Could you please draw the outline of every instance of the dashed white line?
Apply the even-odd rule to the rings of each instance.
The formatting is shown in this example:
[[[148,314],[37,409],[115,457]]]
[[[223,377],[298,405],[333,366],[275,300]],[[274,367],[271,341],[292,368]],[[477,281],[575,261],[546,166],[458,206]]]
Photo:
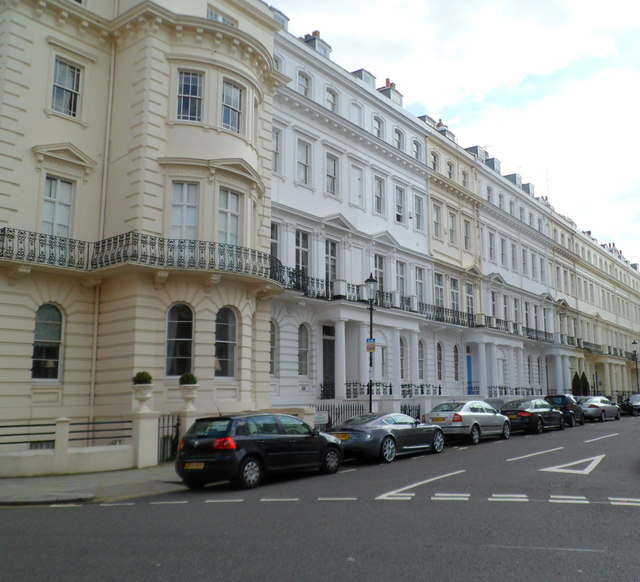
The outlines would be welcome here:
[[[431,498],[432,501],[469,501],[470,497],[470,493],[435,493]]]
[[[411,500],[415,495],[415,493],[405,493],[405,491],[431,482],[464,473],[467,470],[461,470],[438,476],[419,482],[407,486],[399,489],[388,492],[376,497],[375,500]]]
[[[528,458],[548,453],[558,451],[563,449],[565,447],[559,447],[547,450],[529,454],[518,457],[507,459],[507,462],[519,460]]]
[[[299,501],[299,498],[261,498],[260,501],[263,502],[295,502]]]
[[[187,499],[182,501],[164,501],[150,502],[151,505],[171,505],[182,504],[186,504],[188,503]]]
[[[244,501],[244,499],[209,499],[205,500],[205,503],[239,503]]]
[[[582,496],[558,495],[551,495],[549,502],[552,503],[557,503],[580,504],[590,504],[586,497]]]
[[[105,507],[129,506],[132,506],[136,504],[132,502],[123,502],[117,503],[119,502],[115,502],[111,503],[101,503],[100,506]]]
[[[528,502],[529,500],[527,494],[492,494],[492,496],[488,498],[488,501],[513,502]]]
[[[358,497],[320,497],[316,499],[319,501],[332,501],[336,502],[345,501],[357,501]]]
[[[620,434],[618,433],[615,433],[611,434],[595,438],[583,441],[586,443],[594,442],[600,440],[612,437],[617,436]]]
[[[77,504],[66,503],[62,504],[50,504],[49,507],[54,508],[59,508],[76,507],[80,507],[84,506],[81,504]]]
[[[640,507],[640,499],[634,498],[624,498],[608,497],[609,501],[611,505],[624,506],[633,506]]]

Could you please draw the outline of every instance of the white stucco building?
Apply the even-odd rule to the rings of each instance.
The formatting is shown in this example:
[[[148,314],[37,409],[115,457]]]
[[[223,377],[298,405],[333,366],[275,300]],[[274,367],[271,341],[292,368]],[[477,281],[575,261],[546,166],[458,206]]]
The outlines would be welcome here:
[[[477,146],[463,147],[445,124],[426,115],[417,118],[402,109],[402,93],[389,78],[382,82],[365,69],[349,72],[331,60],[331,47],[317,31],[300,39],[287,32],[287,17],[259,0],[128,1],[124,0],[5,0],[2,4],[0,164],[0,423],[29,423],[63,416],[84,421],[125,417],[132,409],[131,377],[139,370],[149,370],[155,381],[149,406],[165,416],[182,407],[177,378],[184,372],[194,372],[200,381],[195,408],[204,412],[368,402],[367,386],[372,380],[374,408],[425,410],[441,397],[494,397],[570,389],[574,374],[584,372],[594,390],[613,396],[636,390],[637,380],[632,341],[640,339],[640,275],[612,244],[601,245],[556,211],[516,174],[503,175],[499,161]],[[370,308],[362,285],[371,273],[380,285],[373,310],[374,368],[369,367]]]

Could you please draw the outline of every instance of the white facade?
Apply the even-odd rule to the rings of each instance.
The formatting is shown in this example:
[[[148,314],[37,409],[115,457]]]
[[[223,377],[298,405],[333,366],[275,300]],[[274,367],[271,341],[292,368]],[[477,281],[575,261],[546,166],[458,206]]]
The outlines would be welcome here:
[[[636,390],[637,380],[632,341],[640,339],[640,275],[613,245],[601,245],[558,213],[516,174],[502,175],[499,161],[477,147],[462,148],[449,128],[425,115],[417,119],[402,109],[402,95],[391,81],[379,82],[366,70],[347,72],[331,60],[331,48],[316,32],[300,40],[286,32],[286,17],[257,0],[123,1],[24,0],[3,2],[0,198],[0,369],[0,421],[22,422],[68,417],[77,420],[120,418],[132,411],[131,376],[147,369],[155,378],[150,407],[165,415],[182,407],[177,380],[185,370],[199,376],[196,410],[206,412],[368,401],[367,386],[372,381],[374,407],[396,409],[407,403],[424,411],[438,398],[476,395],[495,398],[570,389],[573,375],[585,373],[594,391],[613,396]],[[380,288],[372,312],[362,286],[371,273]],[[376,346],[371,370],[366,345],[372,334]]]

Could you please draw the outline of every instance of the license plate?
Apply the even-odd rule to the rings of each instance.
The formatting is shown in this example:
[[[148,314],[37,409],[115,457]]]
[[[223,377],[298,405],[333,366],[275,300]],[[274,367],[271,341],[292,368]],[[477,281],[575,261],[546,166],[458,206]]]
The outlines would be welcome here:
[[[186,470],[199,470],[204,469],[204,462],[189,462],[185,463],[184,468]]]
[[[333,435],[342,441],[348,440],[350,436],[348,433],[333,433]]]
[[[430,420],[435,423],[441,422],[445,422],[446,421],[446,417],[432,417]]]
[[[507,415],[509,419],[516,419],[517,417],[517,415],[515,414],[509,414]]]

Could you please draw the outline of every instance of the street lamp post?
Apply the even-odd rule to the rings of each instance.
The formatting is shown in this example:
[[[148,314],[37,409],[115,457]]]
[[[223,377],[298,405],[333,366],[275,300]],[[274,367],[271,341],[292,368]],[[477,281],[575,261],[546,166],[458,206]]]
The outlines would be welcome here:
[[[636,375],[637,393],[640,393],[640,379],[638,375],[638,356],[637,347],[638,343],[635,339],[632,343],[634,347],[634,351],[633,351],[635,363],[636,373]]]
[[[369,341],[366,349],[369,351],[369,373],[368,386],[369,412],[372,412],[373,379],[373,355],[375,348],[375,341],[373,337],[373,318],[374,304],[377,294],[378,283],[371,273],[369,278],[365,282],[369,304]]]

